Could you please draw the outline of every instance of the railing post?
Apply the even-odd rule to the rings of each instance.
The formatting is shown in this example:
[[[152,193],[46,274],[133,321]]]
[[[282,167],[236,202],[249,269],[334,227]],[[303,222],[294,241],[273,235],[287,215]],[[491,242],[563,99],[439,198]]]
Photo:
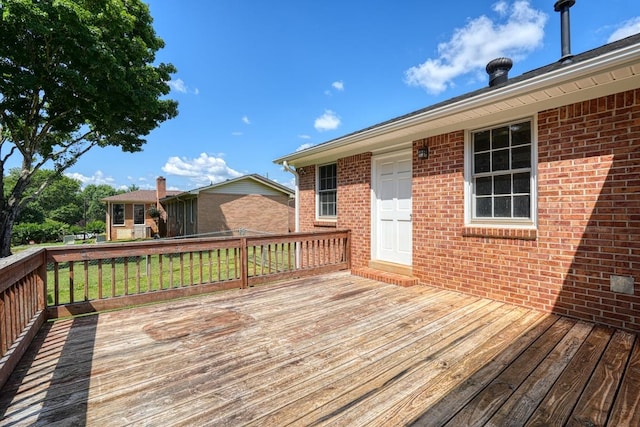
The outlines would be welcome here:
[[[351,270],[351,231],[349,228],[346,233],[346,240],[345,244],[346,246],[345,250],[346,254],[347,269]]]
[[[47,254],[46,249],[43,249],[41,253],[42,260],[37,272],[38,281],[37,286],[37,306],[38,310],[46,311],[47,303]]]
[[[240,264],[241,286],[243,289],[248,287],[248,269],[249,271],[248,262],[248,245],[246,236],[240,239],[241,244],[240,245]]]

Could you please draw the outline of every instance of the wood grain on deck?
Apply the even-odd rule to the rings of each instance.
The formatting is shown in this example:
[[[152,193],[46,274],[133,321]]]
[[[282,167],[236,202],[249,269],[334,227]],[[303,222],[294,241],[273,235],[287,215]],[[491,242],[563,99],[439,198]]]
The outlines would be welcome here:
[[[510,425],[639,425],[640,350],[633,334],[466,295],[421,286],[402,288],[343,273],[338,273],[243,290],[239,290],[49,323],[43,329],[0,394],[0,425],[85,425],[108,426],[137,425],[189,426],[194,425],[305,425],[423,425],[427,426]]]

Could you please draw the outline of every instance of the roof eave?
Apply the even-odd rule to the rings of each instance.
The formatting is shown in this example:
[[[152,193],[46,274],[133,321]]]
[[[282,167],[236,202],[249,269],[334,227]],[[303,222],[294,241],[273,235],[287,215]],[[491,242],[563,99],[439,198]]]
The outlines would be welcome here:
[[[317,159],[321,159],[331,155],[336,156],[348,151],[350,146],[380,137],[388,136],[390,138],[396,133],[418,125],[436,121],[451,116],[458,115],[499,103],[524,97],[530,94],[559,87],[566,83],[604,74],[633,64],[637,65],[640,54],[640,44],[635,44],[588,59],[578,63],[565,65],[549,72],[487,91],[434,108],[428,109],[377,125],[367,129],[297,152],[275,159],[274,163],[281,164],[285,162],[294,166],[302,166],[313,163]],[[529,108],[549,103],[550,98],[529,102]],[[567,97],[558,95],[557,100],[560,105]],[[634,78],[638,79],[638,74],[632,73]],[[585,93],[594,88],[585,88]],[[460,120],[459,124],[463,124],[465,120]]]

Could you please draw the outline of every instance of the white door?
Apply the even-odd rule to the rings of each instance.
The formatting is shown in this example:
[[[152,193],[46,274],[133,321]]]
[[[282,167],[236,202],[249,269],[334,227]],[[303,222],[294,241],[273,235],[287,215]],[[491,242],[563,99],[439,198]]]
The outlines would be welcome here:
[[[375,241],[373,246],[377,252],[373,256],[378,260],[407,265],[412,265],[412,226],[411,222],[412,208],[411,194],[412,190],[412,164],[411,153],[406,154],[381,157],[375,160],[374,168],[375,172],[375,210],[374,215],[376,219],[374,225],[375,229],[373,234]]]

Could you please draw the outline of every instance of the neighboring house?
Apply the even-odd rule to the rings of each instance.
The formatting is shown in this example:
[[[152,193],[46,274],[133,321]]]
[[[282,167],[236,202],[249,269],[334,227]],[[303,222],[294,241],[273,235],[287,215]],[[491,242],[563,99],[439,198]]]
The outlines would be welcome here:
[[[299,231],[331,227],[352,230],[352,272],[365,275],[377,270],[391,270],[415,277],[421,283],[640,332],[640,34],[621,40],[509,79],[507,60],[491,61],[492,85],[275,160],[289,169],[296,177]]]
[[[166,181],[164,177],[158,177],[156,181],[156,190],[139,190],[108,197],[102,200],[107,203],[106,226],[107,240],[122,240],[140,238],[148,238],[158,234],[165,234],[162,229],[164,212],[158,200],[169,195],[179,194],[179,191],[166,191]],[[157,208],[162,216],[158,222],[148,214],[151,207]]]
[[[167,214],[168,236],[185,236],[211,234],[225,235],[240,231],[276,233],[286,233],[293,231],[294,207],[295,200],[293,190],[260,175],[252,174],[178,194],[161,200]]]

